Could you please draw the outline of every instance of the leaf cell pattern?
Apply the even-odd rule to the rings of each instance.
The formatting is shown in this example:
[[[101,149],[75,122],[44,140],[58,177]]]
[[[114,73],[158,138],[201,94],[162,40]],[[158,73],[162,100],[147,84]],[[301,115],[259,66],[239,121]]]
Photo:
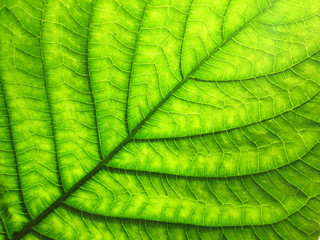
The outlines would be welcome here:
[[[229,239],[318,239],[320,232],[320,34],[320,2],[315,0],[43,0],[0,0],[0,239]]]

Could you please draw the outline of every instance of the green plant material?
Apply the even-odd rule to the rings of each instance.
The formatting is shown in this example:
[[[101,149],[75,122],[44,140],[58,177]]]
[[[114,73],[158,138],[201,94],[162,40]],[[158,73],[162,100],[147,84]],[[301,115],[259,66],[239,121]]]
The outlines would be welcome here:
[[[320,1],[316,0],[116,0],[0,0],[0,217],[0,239],[213,239],[244,240],[259,239],[317,239],[320,234],[320,104]]]

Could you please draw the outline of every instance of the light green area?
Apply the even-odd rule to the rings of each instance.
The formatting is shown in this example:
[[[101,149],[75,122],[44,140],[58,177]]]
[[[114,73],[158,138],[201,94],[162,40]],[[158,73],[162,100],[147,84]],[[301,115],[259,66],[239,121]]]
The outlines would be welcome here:
[[[316,0],[146,0],[0,0],[0,239],[230,239],[318,239],[320,226],[320,52],[320,2]]]

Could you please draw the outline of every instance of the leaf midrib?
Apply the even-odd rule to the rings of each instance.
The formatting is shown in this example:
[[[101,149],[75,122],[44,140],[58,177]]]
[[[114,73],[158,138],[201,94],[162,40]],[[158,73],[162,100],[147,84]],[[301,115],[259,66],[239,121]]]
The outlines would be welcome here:
[[[47,208],[34,219],[26,224],[22,230],[13,234],[13,239],[20,239],[26,235],[29,231],[48,215],[65,200],[75,191],[94,175],[100,171],[110,159],[111,159],[128,143],[133,140],[135,135],[141,128],[162,106],[182,85],[189,80],[196,71],[213,55],[218,51],[226,44],[230,41],[245,28],[248,26],[256,19],[264,13],[276,3],[281,0],[274,0],[269,6],[265,8],[258,14],[226,39],[214,49],[185,77],[153,108],[147,115],[130,133],[114,150],[110,152],[108,156],[103,160],[87,174],[68,190],[65,192],[55,201]]]

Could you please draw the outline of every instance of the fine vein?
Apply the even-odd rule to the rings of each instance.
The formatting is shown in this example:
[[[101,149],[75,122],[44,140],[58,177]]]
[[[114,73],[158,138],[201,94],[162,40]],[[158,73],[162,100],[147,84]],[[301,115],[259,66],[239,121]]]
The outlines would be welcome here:
[[[110,159],[111,159],[128,143],[133,139],[135,135],[140,129],[162,106],[189,78],[191,78],[194,73],[213,55],[221,48],[236,36],[240,32],[249,25],[266,11],[277,2],[280,0],[276,0],[260,12],[256,17],[252,19],[240,28],[229,37],[223,41],[220,45],[211,51],[209,55],[206,57],[183,79],[157,104],[153,110],[148,113],[148,114],[131,132],[109,155],[87,174],[81,179],[72,187],[64,193],[54,202],[34,219],[26,224],[22,230],[14,234],[13,239],[20,239],[25,236],[28,232],[55,209],[63,203],[69,196],[94,175],[100,171]]]

